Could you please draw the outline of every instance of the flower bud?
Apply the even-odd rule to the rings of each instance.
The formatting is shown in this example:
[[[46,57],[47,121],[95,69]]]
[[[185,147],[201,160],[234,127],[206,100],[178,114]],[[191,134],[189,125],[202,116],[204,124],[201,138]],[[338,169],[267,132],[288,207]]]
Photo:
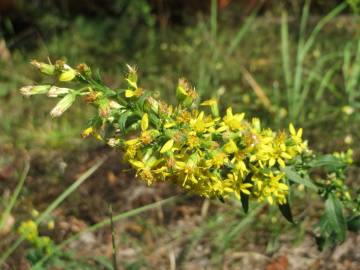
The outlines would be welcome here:
[[[205,106],[210,106],[212,114],[216,117],[220,116],[219,115],[219,110],[218,106],[217,101],[216,99],[212,99],[205,101],[200,104],[200,105]]]
[[[76,68],[78,72],[86,76],[91,76],[92,73],[90,67],[84,63],[80,63],[82,64],[79,64]]]
[[[49,230],[53,230],[55,227],[55,222],[52,220],[48,222],[47,225],[47,226]]]
[[[109,105],[111,109],[120,109],[122,107],[118,102],[111,100],[110,99]]]
[[[99,115],[104,118],[108,117],[110,113],[110,103],[108,99],[104,98],[99,101]]]
[[[145,112],[141,120],[141,129],[142,131],[146,131],[148,129],[149,123],[148,114],[146,113]]]
[[[136,89],[137,87],[137,82],[138,78],[136,69],[133,67],[129,65],[127,65],[128,70],[129,72],[126,79],[130,86],[131,86]]]
[[[67,94],[72,90],[68,88],[63,88],[55,86],[52,86],[49,90],[47,94],[50,97],[58,97],[58,96]]]
[[[195,89],[191,88],[187,81],[184,79],[180,79],[178,83],[177,89],[176,92],[176,97],[179,103],[185,106],[190,106],[194,101],[197,97],[197,93],[196,93]]]
[[[50,113],[51,116],[54,117],[58,117],[62,115],[75,101],[76,97],[77,96],[73,93],[69,93],[59,101],[55,107],[54,107]]]
[[[354,109],[353,107],[347,105],[342,107],[342,112],[347,115],[349,115],[353,114],[355,110]]]
[[[31,61],[31,64],[40,70],[43,74],[50,75],[54,75],[55,71],[55,66],[50,64],[42,63],[35,60]]]
[[[161,154],[166,152],[172,149],[172,148],[174,144],[174,140],[172,139],[171,139],[167,141],[163,146],[160,151]]]
[[[51,86],[52,85],[39,85],[35,86],[26,86],[21,88],[20,90],[21,94],[25,96],[29,96],[39,94],[44,94],[48,92]]]
[[[77,72],[73,69],[69,69],[64,71],[60,74],[59,79],[61,81],[72,81],[75,77],[77,74]]]
[[[185,79],[179,79],[178,85],[176,91],[176,97],[179,102],[182,102],[188,95],[187,91],[188,87],[188,85]]]
[[[147,98],[148,103],[152,111],[154,111],[156,113],[160,112],[159,111],[159,102],[152,97],[151,96]]]

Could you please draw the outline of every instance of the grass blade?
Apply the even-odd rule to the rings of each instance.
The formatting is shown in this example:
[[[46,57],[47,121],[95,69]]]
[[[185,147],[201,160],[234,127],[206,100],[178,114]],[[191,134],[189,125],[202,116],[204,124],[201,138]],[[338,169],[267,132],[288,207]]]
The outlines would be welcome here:
[[[19,179],[19,181],[16,187],[14,192],[11,197],[10,200],[3,213],[1,216],[0,223],[0,231],[4,225],[7,218],[10,214],[14,206],[21,191],[30,168],[30,163],[27,159],[25,165],[25,166],[21,175]]]
[[[113,268],[114,270],[118,270],[116,254],[115,234],[113,219],[113,214],[112,207],[111,205],[109,206],[110,216],[111,233],[112,243],[112,250]]]
[[[345,2],[343,2],[343,3],[339,5],[330,12],[318,22],[307,41],[305,43],[303,52],[305,55],[312,46],[317,36],[324,26],[341,12],[347,7],[347,3]]]
[[[45,211],[41,213],[37,219],[34,221],[38,224],[43,220],[49,215],[73,192],[87,179],[105,162],[106,158],[104,158],[100,160],[88,170],[83,174],[71,185],[58,197],[47,207]],[[0,258],[0,266],[3,265],[6,260],[16,249],[24,240],[24,237],[20,237],[4,252]]]
[[[281,45],[282,63],[283,71],[285,78],[286,89],[287,95],[287,99],[290,100],[291,91],[292,83],[292,75],[290,61],[290,53],[289,42],[288,23],[288,19],[287,12],[283,10],[281,20]]]
[[[257,10],[255,10],[246,20],[245,24],[241,27],[240,28],[234,38],[233,38],[227,51],[227,55],[230,56],[231,56],[242,40],[250,29],[255,19],[257,14]]]
[[[218,11],[217,0],[211,0],[211,32],[213,39],[214,43],[216,41],[217,33],[218,21],[217,23]]]
[[[57,250],[62,250],[65,246],[71,242],[76,240],[85,232],[92,232],[97,230],[105,226],[111,225],[111,222],[117,222],[126,218],[131,217],[144,212],[157,208],[162,205],[173,202],[180,197],[178,196],[172,196],[172,197],[153,203],[134,209],[128,210],[130,211],[123,212],[112,217],[112,221],[111,218],[102,221],[93,225],[74,235],[70,237],[54,248]],[[32,267],[32,270],[42,269],[41,266],[50,258],[51,254],[49,254],[41,259],[37,264]]]

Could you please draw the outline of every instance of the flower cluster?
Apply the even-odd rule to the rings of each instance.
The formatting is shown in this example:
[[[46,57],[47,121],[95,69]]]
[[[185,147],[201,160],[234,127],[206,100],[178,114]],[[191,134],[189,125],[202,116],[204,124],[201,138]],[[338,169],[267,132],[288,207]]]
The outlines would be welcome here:
[[[185,189],[199,194],[205,197],[216,197],[223,199],[232,195],[239,199],[243,198],[260,200],[266,200],[270,203],[285,204],[288,191],[288,183],[283,168],[294,162],[307,148],[306,144],[302,139],[302,129],[296,130],[291,123],[288,131],[275,132],[267,128],[262,128],[259,119],[245,120],[245,113],[234,113],[232,108],[228,108],[224,116],[220,116],[216,99],[207,100],[196,107],[197,93],[185,79],[180,79],[176,91],[177,105],[173,106],[153,98],[149,93],[138,86],[138,77],[135,69],[129,66],[125,89],[112,90],[93,78],[89,67],[82,63],[75,69],[60,61],[53,65],[34,61],[31,63],[43,73],[57,77],[58,81],[71,81],[86,84],[78,90],[51,85],[25,86],[20,91],[25,95],[46,94],[50,97],[63,97],[50,114],[54,117],[59,116],[70,107],[77,97],[82,96],[86,102],[95,106],[98,112],[91,122],[89,127],[82,133],[84,137],[92,135],[107,142],[110,146],[123,148],[126,161],[136,170],[136,175],[150,185],[157,181],[172,181]],[[208,107],[211,113],[198,109]]]
[[[40,236],[39,233],[38,228],[38,224],[32,220],[26,220],[28,221],[23,221],[20,225],[18,229],[18,233],[23,237],[30,243],[38,250],[45,253],[46,254],[50,254],[52,253],[54,248],[54,244],[52,240],[47,236]]]

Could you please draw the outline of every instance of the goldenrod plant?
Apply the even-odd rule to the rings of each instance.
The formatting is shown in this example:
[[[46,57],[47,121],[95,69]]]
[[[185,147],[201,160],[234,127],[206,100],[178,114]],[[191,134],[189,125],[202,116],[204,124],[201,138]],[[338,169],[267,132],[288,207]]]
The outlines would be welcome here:
[[[53,63],[31,62],[40,72],[53,78],[53,82],[48,84],[25,86],[19,90],[25,96],[45,94],[52,98],[61,98],[50,113],[52,117],[59,117],[79,99],[95,108],[96,112],[82,133],[83,137],[93,136],[112,147],[122,149],[124,159],[135,171],[137,177],[149,185],[162,181],[172,182],[186,190],[206,198],[217,198],[223,202],[229,198],[239,199],[247,213],[251,201],[265,202],[277,205],[282,213],[289,221],[294,222],[291,212],[289,195],[296,185],[300,185],[319,194],[325,200],[325,211],[315,231],[320,246],[344,241],[347,229],[358,230],[360,213],[359,202],[360,195],[353,194],[345,184],[347,166],[352,163],[352,151],[325,155],[316,155],[308,148],[307,143],[303,138],[303,130],[290,124],[288,130],[274,131],[263,126],[258,118],[246,119],[244,113],[237,113],[231,108],[227,108],[224,116],[221,116],[217,101],[213,99],[201,102],[197,101],[197,91],[184,79],[180,79],[176,91],[177,104],[173,106],[153,96],[151,92],[143,89],[139,85],[136,69],[130,66],[124,80],[125,86],[121,89],[113,89],[105,85],[98,74],[94,74],[86,64],[81,64],[74,68],[60,60]],[[327,173],[327,178],[315,181],[310,179],[310,171],[321,166]]]
[[[25,239],[26,239],[29,244],[33,247],[29,249],[27,254],[28,258],[31,262],[35,262],[44,256],[52,254],[55,250],[54,249],[55,245],[52,239],[48,236],[41,236],[39,232],[38,225],[34,220],[28,219],[30,220],[23,221],[20,225],[18,229],[18,233]],[[49,221],[48,225],[48,229],[53,229],[53,223]]]

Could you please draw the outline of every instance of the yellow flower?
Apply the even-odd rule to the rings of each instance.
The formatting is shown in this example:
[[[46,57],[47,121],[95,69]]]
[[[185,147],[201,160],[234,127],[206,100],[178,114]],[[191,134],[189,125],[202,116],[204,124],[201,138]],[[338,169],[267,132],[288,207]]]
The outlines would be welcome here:
[[[186,163],[181,161],[176,161],[175,166],[176,169],[180,172],[181,180],[180,180],[183,187],[186,187],[187,180],[191,180],[191,184],[197,184],[198,182],[196,175],[197,176],[199,172],[199,168],[197,167],[195,162],[191,159],[189,159]]]
[[[125,96],[126,98],[139,97],[141,96],[143,92],[142,89],[138,88],[135,90],[131,90],[129,89],[125,90]]]
[[[200,140],[196,134],[195,132],[190,132],[187,137],[187,143],[189,147],[189,149],[191,149],[198,148],[200,145]]]
[[[236,144],[233,140],[230,140],[229,142],[224,145],[224,152],[228,154],[232,154],[238,151],[238,148]]]
[[[228,158],[226,154],[220,151],[218,151],[214,153],[211,159],[206,160],[206,165],[209,167],[213,167],[217,169],[218,169],[222,166],[227,162],[228,162]]]
[[[301,127],[297,132],[295,129],[292,123],[290,123],[289,128],[290,133],[292,137],[295,142],[300,141],[301,143],[302,139],[302,135],[303,131]]]
[[[245,115],[244,113],[238,114],[233,115],[232,108],[228,108],[226,112],[226,116],[223,119],[225,124],[232,130],[237,130],[241,129],[243,120]]]
[[[230,186],[232,186],[234,191],[235,197],[240,200],[241,196],[241,193],[243,193],[247,195],[249,195],[252,193],[248,190],[253,186],[251,183],[244,183],[243,184],[242,179],[239,178],[237,174],[232,173],[227,175],[227,179],[223,182],[227,182],[231,183]]]
[[[261,193],[261,198],[266,198],[270,204],[274,204],[274,198],[275,198],[277,202],[281,204],[286,203],[286,196],[288,192],[288,188],[289,189],[287,185],[281,182],[285,174],[283,173],[273,174],[275,173],[271,172],[263,175],[266,176],[266,180],[263,183]]]
[[[35,241],[38,236],[38,229],[37,225],[34,221],[30,220],[29,220],[21,223],[18,229],[19,234],[21,234],[26,239],[31,242]]]

